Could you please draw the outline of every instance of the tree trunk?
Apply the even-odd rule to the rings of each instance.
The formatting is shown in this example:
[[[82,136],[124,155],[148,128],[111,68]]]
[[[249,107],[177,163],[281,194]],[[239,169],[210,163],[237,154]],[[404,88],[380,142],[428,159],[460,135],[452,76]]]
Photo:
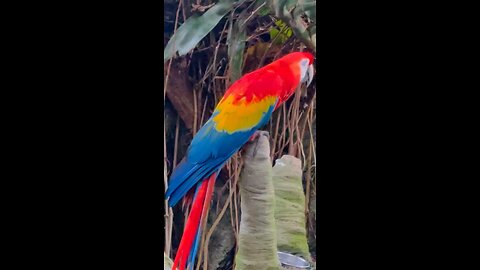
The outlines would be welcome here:
[[[275,215],[277,231],[278,246],[278,250],[284,252],[300,256],[311,262],[311,259],[307,242],[306,222],[305,213],[305,197],[302,184],[302,173],[301,162],[298,158],[288,155],[284,155],[281,159],[277,159],[275,166],[273,168],[273,180],[275,191]]]
[[[280,265],[277,252],[277,244],[274,215],[274,189],[272,181],[272,169],[271,164],[269,138],[266,136],[267,132],[261,132],[261,135],[252,143],[248,143],[245,147],[244,164],[239,183],[241,198],[241,217],[239,237],[239,249],[235,259],[236,266],[235,270],[280,270]]]

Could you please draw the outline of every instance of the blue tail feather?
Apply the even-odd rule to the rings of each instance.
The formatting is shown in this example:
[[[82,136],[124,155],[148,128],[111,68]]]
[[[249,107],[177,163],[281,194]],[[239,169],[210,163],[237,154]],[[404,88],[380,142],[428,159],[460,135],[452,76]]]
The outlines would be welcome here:
[[[226,160],[220,159],[216,159],[209,162],[201,167],[193,174],[189,178],[185,178],[180,184],[176,184],[176,188],[170,187],[167,191],[167,198],[171,193],[169,200],[169,204],[171,207],[175,205],[180,201],[183,197],[195,184],[200,182],[215,171],[222,167],[225,161]],[[173,179],[171,181],[177,181],[180,179]]]
[[[196,256],[202,232],[201,228],[200,227],[202,223],[202,221],[201,220],[199,226],[197,230],[197,234],[195,238],[193,248],[190,252],[188,259],[188,263],[187,263],[189,270],[193,268],[195,261]]]
[[[170,175],[170,180],[168,189],[165,195],[168,197],[184,182],[177,178],[187,178],[197,171],[200,167],[198,164],[193,164],[189,162],[185,159],[183,159],[177,166],[172,173],[171,177]]]
[[[197,234],[194,241],[193,248],[190,252],[187,265],[189,270],[193,270],[194,265],[196,256],[200,242],[201,237],[202,233],[202,225],[204,222],[203,214],[204,214],[202,210],[202,217],[199,222],[197,230]],[[220,171],[220,169],[219,168],[216,172],[215,178],[214,182],[217,179]],[[200,182],[197,186],[198,191],[198,187],[202,184]],[[208,215],[204,217],[208,219]],[[206,203],[210,203],[208,202],[203,202]]]

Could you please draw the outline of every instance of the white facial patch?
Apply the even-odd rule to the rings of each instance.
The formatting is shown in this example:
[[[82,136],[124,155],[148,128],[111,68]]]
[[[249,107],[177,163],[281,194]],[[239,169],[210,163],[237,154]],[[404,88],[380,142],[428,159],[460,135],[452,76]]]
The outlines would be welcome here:
[[[309,59],[305,59],[307,58],[300,60],[301,77],[301,82],[305,82],[309,64]]]
[[[301,80],[300,80],[302,83],[307,82],[307,85],[309,85],[313,79],[313,65],[310,65],[309,62],[310,62],[308,58],[305,58],[300,61],[301,76]]]

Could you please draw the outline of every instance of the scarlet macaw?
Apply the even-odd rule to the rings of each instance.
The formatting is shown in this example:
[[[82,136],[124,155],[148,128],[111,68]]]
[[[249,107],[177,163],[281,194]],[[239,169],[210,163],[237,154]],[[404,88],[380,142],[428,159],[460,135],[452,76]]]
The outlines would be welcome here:
[[[206,218],[206,214],[209,208],[214,185],[218,173],[228,159],[242,147],[256,131],[268,122],[274,110],[291,97],[300,83],[304,82],[310,84],[313,78],[313,55],[309,53],[293,52],[259,69],[247,74],[232,84],[216,107],[214,113],[194,137],[185,157],[179,164],[172,173],[166,195],[169,199],[169,204],[171,208],[191,189],[196,185],[191,211],[187,221],[183,236],[176,255],[172,269],[178,265],[179,269],[183,270],[187,262],[189,268],[193,268],[201,233],[201,225]]]

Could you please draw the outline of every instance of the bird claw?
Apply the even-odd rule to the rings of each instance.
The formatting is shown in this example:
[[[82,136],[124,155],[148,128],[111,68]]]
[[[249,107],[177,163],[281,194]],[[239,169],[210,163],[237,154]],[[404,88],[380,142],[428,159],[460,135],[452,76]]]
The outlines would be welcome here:
[[[255,157],[257,152],[258,142],[259,140],[257,139],[261,136],[264,136],[269,137],[269,132],[265,131],[255,131],[253,135],[249,138],[248,142],[251,143],[255,143],[253,153],[253,157]]]
[[[249,142],[254,142],[260,135],[259,131],[255,131],[253,135],[251,136],[250,137],[248,141]]]
[[[255,131],[253,135],[249,138],[248,142],[253,142],[258,139],[259,136],[261,135],[269,137],[269,132],[265,131]]]

